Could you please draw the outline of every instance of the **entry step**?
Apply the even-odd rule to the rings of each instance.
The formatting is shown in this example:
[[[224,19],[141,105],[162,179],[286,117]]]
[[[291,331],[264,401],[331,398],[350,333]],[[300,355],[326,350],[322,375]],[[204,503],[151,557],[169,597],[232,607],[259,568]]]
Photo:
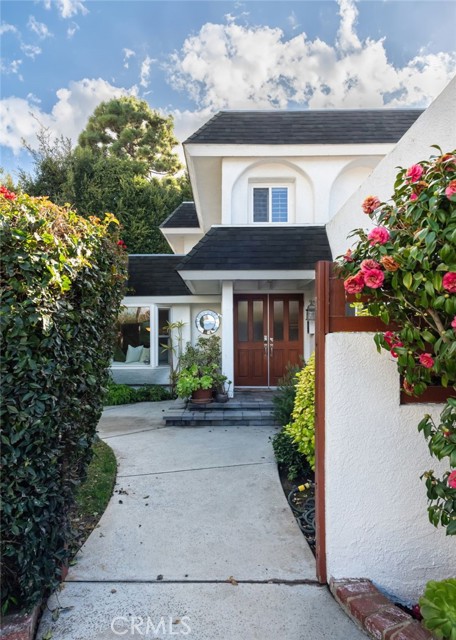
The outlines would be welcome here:
[[[238,426],[269,426],[278,425],[273,415],[272,410],[266,409],[218,409],[214,410],[211,403],[211,410],[205,410],[200,407],[197,411],[187,408],[182,410],[176,409],[169,409],[164,416],[164,421],[167,426]]]

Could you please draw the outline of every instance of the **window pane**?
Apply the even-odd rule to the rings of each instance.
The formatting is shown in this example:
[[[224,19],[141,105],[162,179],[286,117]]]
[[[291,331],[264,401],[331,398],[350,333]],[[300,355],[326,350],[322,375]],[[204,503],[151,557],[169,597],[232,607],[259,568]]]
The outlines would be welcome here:
[[[169,321],[169,309],[158,309],[158,365],[169,365],[171,356],[170,350],[165,347],[169,347],[170,341],[167,329],[167,325]]]
[[[268,208],[269,192],[269,188],[253,188],[253,218],[254,222],[268,222],[269,216]]]
[[[288,188],[272,188],[272,202],[271,206],[272,210],[272,222],[287,222],[288,218]]]
[[[238,342],[244,342],[248,341],[248,301],[238,301],[238,323],[237,327],[238,331]]]
[[[299,341],[299,301],[289,301],[289,341]]]
[[[263,300],[253,301],[253,341],[264,341],[263,322]]]
[[[273,328],[274,334],[273,336],[274,340],[283,340],[284,336],[283,325],[284,318],[283,317],[283,301],[274,301],[273,306]]]
[[[148,364],[150,349],[150,307],[128,307],[121,310],[118,317],[117,324],[116,339],[114,347],[113,362],[118,364],[121,363],[142,365]]]

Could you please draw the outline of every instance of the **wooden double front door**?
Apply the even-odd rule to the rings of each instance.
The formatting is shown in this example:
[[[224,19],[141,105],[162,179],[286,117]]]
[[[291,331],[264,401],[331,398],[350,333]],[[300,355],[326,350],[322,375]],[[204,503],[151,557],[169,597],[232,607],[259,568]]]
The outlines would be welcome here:
[[[285,373],[287,364],[299,364],[303,355],[303,297],[299,295],[255,295],[235,295],[234,300],[234,382],[236,386],[277,386],[279,380]]]

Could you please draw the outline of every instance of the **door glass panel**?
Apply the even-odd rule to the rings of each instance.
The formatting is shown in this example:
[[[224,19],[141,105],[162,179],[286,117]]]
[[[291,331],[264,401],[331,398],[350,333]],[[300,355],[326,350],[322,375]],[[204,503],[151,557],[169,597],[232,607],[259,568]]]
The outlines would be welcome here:
[[[253,341],[257,342],[261,341],[262,343],[264,339],[263,326],[263,300],[257,300],[253,302]]]
[[[238,301],[238,342],[248,342],[248,301]]]
[[[289,341],[299,341],[299,301],[295,301],[291,300],[289,303]]]
[[[273,303],[273,337],[276,341],[284,339],[284,330],[283,326],[284,316],[284,310],[283,308],[284,304],[282,300],[275,300]]]

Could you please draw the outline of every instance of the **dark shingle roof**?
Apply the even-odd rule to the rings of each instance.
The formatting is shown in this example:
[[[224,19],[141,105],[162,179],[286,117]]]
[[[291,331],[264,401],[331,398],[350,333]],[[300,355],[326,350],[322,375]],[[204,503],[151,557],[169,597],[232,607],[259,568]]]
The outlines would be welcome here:
[[[176,270],[177,265],[181,262],[183,256],[175,255],[130,255],[128,262],[128,274],[127,295],[132,296],[154,296],[159,295],[170,296],[191,295],[191,293]]]
[[[295,111],[222,111],[217,114],[197,131],[187,139],[185,143],[240,144],[324,144],[393,143],[399,140],[423,111],[416,109],[378,109],[374,110],[317,110]]]
[[[291,227],[212,227],[191,252],[182,259],[178,267],[178,271],[193,270],[213,271],[222,270],[312,270],[318,260],[331,260],[332,258],[325,227],[317,226]]]
[[[199,223],[194,202],[184,202],[180,204],[160,226],[160,228],[199,228]]]

